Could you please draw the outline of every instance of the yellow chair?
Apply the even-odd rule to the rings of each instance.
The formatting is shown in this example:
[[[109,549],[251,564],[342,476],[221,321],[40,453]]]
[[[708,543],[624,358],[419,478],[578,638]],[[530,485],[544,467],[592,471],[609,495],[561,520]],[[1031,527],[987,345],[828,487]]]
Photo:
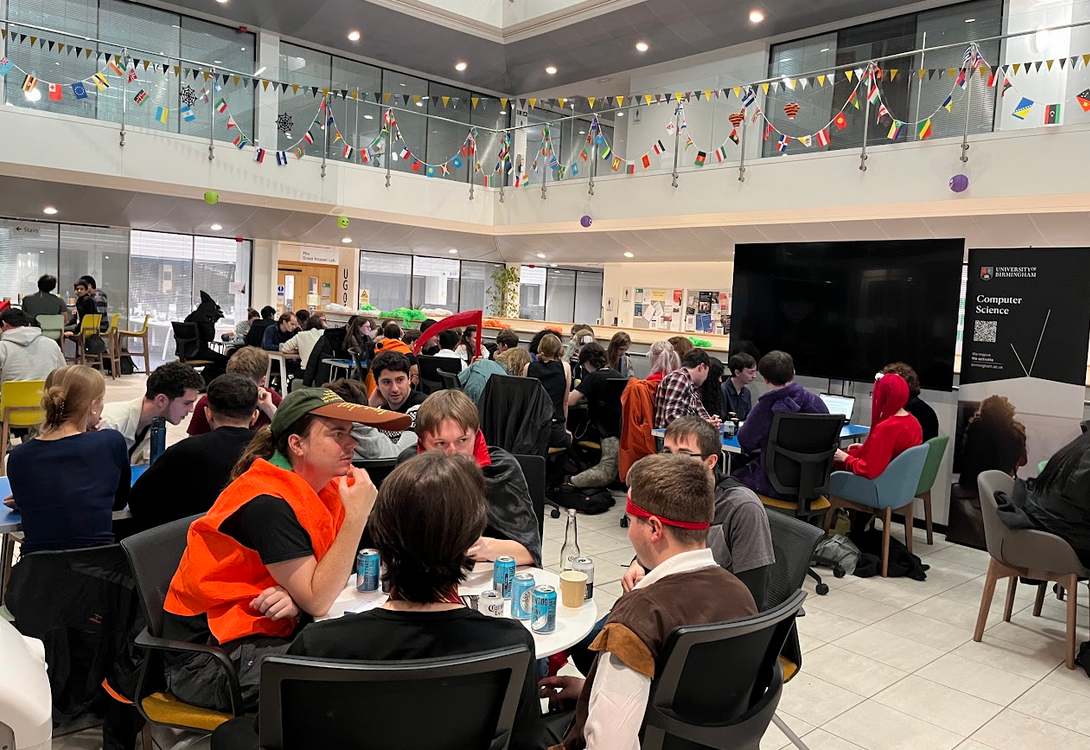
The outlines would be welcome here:
[[[6,381],[0,387],[0,412],[2,412],[2,425],[0,425],[0,458],[3,462],[0,466],[0,476],[6,476],[6,459],[11,427],[27,428],[36,426],[42,422],[45,416],[41,404],[44,391],[45,381]]]
[[[87,356],[86,347],[87,341],[95,336],[99,335],[102,315],[98,314],[89,314],[82,317],[80,329],[71,339],[74,343],[76,347],[76,352],[74,357],[65,357],[82,365],[87,365]],[[101,368],[101,357],[99,357],[99,364]],[[90,355],[93,357],[97,355]]]
[[[120,314],[114,314],[111,318],[109,328],[102,334],[107,346],[107,350],[97,357],[102,364],[107,359],[110,361],[111,375],[115,379],[120,377],[120,363],[119,344],[120,338],[118,334],[118,323],[120,318]]]
[[[132,357],[132,353],[125,344],[126,340],[130,338],[140,339],[142,342],[142,354],[145,361],[145,374],[150,374],[150,356],[149,333],[149,323],[150,315],[146,313],[142,327],[138,330],[121,330],[117,331],[118,348],[118,356],[128,356]]]

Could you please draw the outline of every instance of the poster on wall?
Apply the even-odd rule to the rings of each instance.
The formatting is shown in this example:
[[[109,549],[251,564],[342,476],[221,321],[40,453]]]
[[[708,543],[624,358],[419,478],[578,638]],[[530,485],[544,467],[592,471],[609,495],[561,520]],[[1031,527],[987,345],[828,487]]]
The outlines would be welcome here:
[[[952,540],[983,548],[983,531],[976,497],[976,475],[983,470],[998,469],[1027,479],[1038,475],[1037,466],[1078,435],[1083,414],[1090,322],[1090,251],[1082,248],[1035,248],[1031,249],[974,249],[969,252],[958,408],[953,466],[956,485],[952,494],[949,526]]]

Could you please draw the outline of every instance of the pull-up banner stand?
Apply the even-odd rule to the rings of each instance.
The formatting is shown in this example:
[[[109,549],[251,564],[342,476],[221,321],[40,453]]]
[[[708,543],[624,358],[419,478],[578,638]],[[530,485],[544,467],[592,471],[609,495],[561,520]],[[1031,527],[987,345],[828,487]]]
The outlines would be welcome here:
[[[1090,327],[1090,248],[1037,248],[1029,249],[970,249],[968,271],[954,463],[955,482],[967,470],[970,476],[983,469],[999,469],[1027,479],[1038,475],[1038,464],[1078,435],[1083,413]],[[975,481],[965,480],[952,493],[949,525],[954,541],[984,547],[978,501],[964,502],[976,496]]]

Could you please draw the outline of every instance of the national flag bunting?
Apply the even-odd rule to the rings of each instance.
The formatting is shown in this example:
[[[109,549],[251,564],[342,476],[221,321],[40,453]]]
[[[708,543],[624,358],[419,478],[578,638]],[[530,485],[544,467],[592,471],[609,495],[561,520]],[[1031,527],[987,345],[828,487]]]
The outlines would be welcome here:
[[[941,106],[947,110],[948,112],[952,112],[952,95],[948,95],[943,102]]]
[[[880,100],[880,92],[878,86],[875,84],[870,86],[870,89],[868,93],[867,99],[869,103],[873,104]]]
[[[257,148],[255,155],[255,161],[262,164],[265,156],[265,149],[261,148]]]
[[[1005,77],[1002,91],[1001,96],[1005,97],[1007,90],[1012,87],[1012,85],[1009,79]]]
[[[23,92],[28,92],[33,91],[36,87],[39,79],[31,75],[27,75],[24,80],[22,87]]]
[[[1024,120],[1032,109],[1034,102],[1026,97],[1023,97],[1013,111],[1012,115],[1017,119]]]
[[[881,103],[879,107],[876,121],[880,121],[884,116],[891,116],[889,112],[884,103]]]
[[[196,117],[194,112],[190,106],[184,106],[180,108],[179,112],[182,117],[184,121],[189,122],[195,121]]]
[[[1061,104],[1050,104],[1045,106],[1044,124],[1049,125],[1054,125],[1060,123]]]
[[[904,123],[898,120],[894,119],[890,129],[887,135],[887,139],[892,140],[897,140],[902,135],[904,128]]]
[[[462,159],[458,156],[454,156],[451,161],[452,165],[457,169],[461,168],[463,165]]]
[[[311,131],[309,130],[302,136],[307,144],[314,144],[314,137]]]
[[[725,146],[721,146],[715,153],[718,163],[721,163],[727,160],[727,152]]]
[[[608,143],[604,143],[599,153],[600,158],[604,160],[608,158],[612,152],[610,147]]]
[[[695,166],[700,167],[704,167],[706,160],[706,153],[703,151],[698,151],[695,160]]]
[[[626,167],[626,174],[631,175],[635,173],[635,162],[629,162]]]
[[[917,135],[920,140],[926,139],[932,135],[931,119],[929,118],[916,124],[917,125]]]
[[[781,135],[776,147],[778,152],[786,152],[789,140],[789,137],[785,135]]]
[[[838,130],[842,130],[846,128],[848,124],[847,119],[845,114],[842,110],[836,116],[833,121],[833,123]]]
[[[134,101],[139,107],[143,104],[147,98],[147,91],[141,90],[134,96]]]
[[[1082,109],[1087,112],[1090,112],[1090,87],[1077,95],[1077,100]]]
[[[963,67],[959,72],[955,83],[959,88],[965,89],[967,84],[967,72]]]
[[[106,78],[102,73],[96,73],[92,75],[92,79],[99,91],[107,89],[110,87],[109,83]]]
[[[276,156],[278,166],[286,166],[288,162],[287,152],[283,151],[278,151]]]
[[[225,113],[228,107],[226,100],[221,98],[221,99],[216,106],[216,111],[220,113]]]
[[[857,96],[858,89],[854,89],[849,96],[847,100],[847,104],[851,104],[857,109],[861,108],[860,107]]]
[[[55,101],[62,101],[63,97],[63,84],[51,83],[48,86],[49,99]]]
[[[817,132],[816,137],[819,146],[826,147],[830,145],[830,139],[829,134],[827,128],[823,128]]]
[[[155,119],[161,123],[167,123],[169,116],[169,109],[159,106],[161,107],[157,107]]]
[[[124,75],[123,69],[111,58],[108,62],[108,66],[114,73],[120,77]]]
[[[85,86],[83,82],[75,82],[70,85],[77,100],[87,99],[88,95]]]
[[[655,154],[661,154],[665,152],[665,147],[662,141],[659,140],[654,144],[653,149]]]
[[[237,127],[236,121],[234,121],[233,116],[229,116],[226,126],[227,129],[231,129]]]
[[[302,144],[298,143],[293,146],[292,151],[296,154],[297,159],[301,159],[304,155],[304,150]]]
[[[240,134],[234,139],[233,143],[238,149],[242,149],[246,144],[246,139]]]
[[[741,101],[744,107],[748,107],[755,103],[756,99],[756,95],[752,88],[747,86],[743,89]]]
[[[649,170],[651,162],[649,154],[644,154],[641,159],[641,162],[644,168]]]
[[[344,159],[351,159],[354,152],[354,147],[350,145],[346,144],[343,150],[342,155]]]
[[[615,156],[613,160],[611,165],[612,171],[618,171],[622,165],[622,161],[620,157]],[[573,167],[573,174],[575,173]]]
[[[128,83],[134,83],[137,79],[137,75],[135,67],[129,69],[127,80]]]
[[[737,129],[735,128],[728,134],[728,138],[737,145],[740,144],[740,139],[737,133]]]
[[[765,127],[763,136],[763,140],[767,141],[774,129],[771,123],[767,123]]]
[[[5,76],[10,72],[14,65],[15,64],[5,57],[0,60],[0,75]]]

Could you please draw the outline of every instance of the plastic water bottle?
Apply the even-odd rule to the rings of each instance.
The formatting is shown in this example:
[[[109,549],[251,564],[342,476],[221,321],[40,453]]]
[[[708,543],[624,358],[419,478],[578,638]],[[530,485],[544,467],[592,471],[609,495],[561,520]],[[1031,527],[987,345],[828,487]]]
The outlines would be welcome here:
[[[573,508],[568,508],[564,543],[561,550],[561,572],[573,569],[576,559],[581,556],[577,535],[577,511]]]
[[[158,417],[153,420],[150,430],[150,463],[154,463],[165,450],[166,434],[165,418]]]

